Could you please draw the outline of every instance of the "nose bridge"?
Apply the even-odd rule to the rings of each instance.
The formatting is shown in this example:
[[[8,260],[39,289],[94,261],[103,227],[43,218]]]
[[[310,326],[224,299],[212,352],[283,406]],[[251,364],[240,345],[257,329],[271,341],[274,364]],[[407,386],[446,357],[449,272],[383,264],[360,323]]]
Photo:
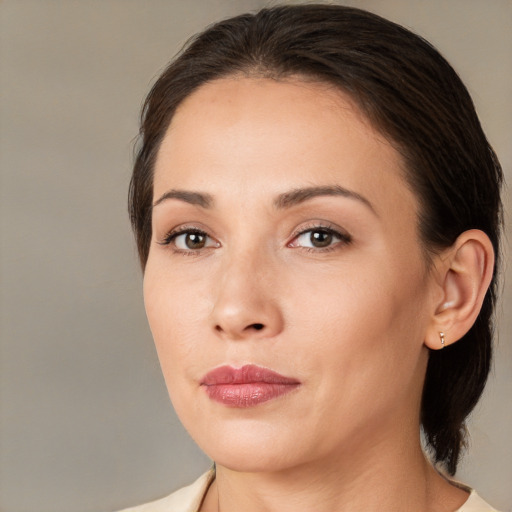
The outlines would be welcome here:
[[[277,268],[272,253],[267,244],[248,240],[244,242],[240,240],[237,244],[225,249],[224,259],[218,270],[219,274],[212,317],[213,325],[218,334],[231,339],[242,339],[256,337],[271,337],[281,331],[283,324],[283,318],[275,285]]]

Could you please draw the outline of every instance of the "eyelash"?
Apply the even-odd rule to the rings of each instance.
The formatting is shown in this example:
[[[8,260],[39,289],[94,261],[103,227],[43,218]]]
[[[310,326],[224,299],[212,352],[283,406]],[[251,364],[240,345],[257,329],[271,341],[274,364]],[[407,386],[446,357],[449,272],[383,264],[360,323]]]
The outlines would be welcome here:
[[[164,239],[158,243],[163,246],[171,246],[173,253],[174,253],[186,256],[196,256],[200,254],[201,250],[206,248],[197,249],[193,249],[185,250],[177,248],[173,243],[178,236],[185,234],[195,234],[204,236],[210,238],[208,234],[204,231],[195,227],[190,227],[184,226],[177,229],[171,231],[165,235]]]
[[[347,233],[343,233],[333,227],[319,224],[314,224],[298,231],[292,235],[292,241],[287,243],[287,247],[301,249],[306,251],[315,253],[322,252],[328,252],[339,249],[340,245],[346,246],[352,242],[352,237]],[[173,230],[166,234],[163,240],[157,243],[163,246],[171,246],[173,252],[179,254],[186,256],[193,256],[198,255],[203,250],[208,247],[197,249],[193,249],[185,250],[177,248],[173,243],[178,236],[185,234],[195,234],[204,236],[211,239],[211,237],[204,231],[195,227],[191,227],[183,226],[176,230]],[[324,248],[316,247],[294,246],[291,244],[301,236],[315,231],[325,233],[333,236],[339,239],[339,241]]]
[[[334,251],[340,249],[340,246],[344,246],[349,245],[352,241],[352,237],[347,233],[338,230],[329,225],[317,224],[313,224],[309,226],[303,227],[293,235],[292,241],[287,244],[288,247],[300,249],[308,252],[317,253],[322,252],[322,253]],[[324,248],[316,247],[292,246],[291,244],[301,236],[306,234],[316,232],[314,231],[325,233],[334,236],[340,240]]]

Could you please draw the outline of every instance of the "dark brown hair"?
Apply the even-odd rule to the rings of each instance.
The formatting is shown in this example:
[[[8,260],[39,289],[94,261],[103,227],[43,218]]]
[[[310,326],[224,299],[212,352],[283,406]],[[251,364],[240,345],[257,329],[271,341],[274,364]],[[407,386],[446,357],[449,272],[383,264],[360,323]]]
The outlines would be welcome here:
[[[463,231],[474,228],[483,230],[490,238],[498,259],[501,218],[500,190],[502,178],[500,165],[482,130],[471,99],[463,83],[450,65],[427,41],[398,25],[366,11],[342,6],[312,4],[275,7],[221,21],[195,37],[161,75],[147,97],[142,112],[139,142],[129,194],[129,211],[137,242],[141,265],[145,267],[150,245],[154,162],[162,140],[177,108],[184,99],[206,82],[232,75],[248,75],[281,79],[298,76],[332,84],[351,96],[364,114],[401,154],[406,164],[406,178],[420,201],[419,229],[426,254],[430,255],[443,248],[451,246]],[[434,461],[442,463],[453,475],[465,440],[465,420],[480,398],[490,369],[492,337],[492,318],[496,294],[496,271],[475,324],[462,339],[443,350],[430,353],[423,394],[421,424]]]

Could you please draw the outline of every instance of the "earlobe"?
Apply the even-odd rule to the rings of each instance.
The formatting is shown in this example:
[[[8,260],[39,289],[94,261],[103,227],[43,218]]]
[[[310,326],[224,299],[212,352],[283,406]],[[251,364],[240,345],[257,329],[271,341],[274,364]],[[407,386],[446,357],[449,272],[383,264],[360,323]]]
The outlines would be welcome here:
[[[438,281],[441,287],[440,300],[434,305],[432,319],[425,337],[425,345],[432,349],[441,349],[457,341],[467,333],[475,321],[480,311],[486,293],[492,278],[494,266],[494,251],[491,242],[486,234],[479,230],[468,230],[461,234],[457,239],[454,244],[439,256],[440,262],[436,269],[438,273]]]

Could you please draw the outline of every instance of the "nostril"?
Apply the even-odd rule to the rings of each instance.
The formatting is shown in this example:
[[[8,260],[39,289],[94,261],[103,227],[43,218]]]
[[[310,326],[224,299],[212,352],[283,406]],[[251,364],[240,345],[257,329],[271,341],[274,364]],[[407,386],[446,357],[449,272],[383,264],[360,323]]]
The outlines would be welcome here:
[[[247,331],[253,329],[256,331],[260,331],[264,329],[264,324],[260,323],[253,323],[255,324],[250,324],[245,327],[243,331]],[[221,325],[216,325],[215,328],[216,331],[221,333],[225,331],[224,330]]]

